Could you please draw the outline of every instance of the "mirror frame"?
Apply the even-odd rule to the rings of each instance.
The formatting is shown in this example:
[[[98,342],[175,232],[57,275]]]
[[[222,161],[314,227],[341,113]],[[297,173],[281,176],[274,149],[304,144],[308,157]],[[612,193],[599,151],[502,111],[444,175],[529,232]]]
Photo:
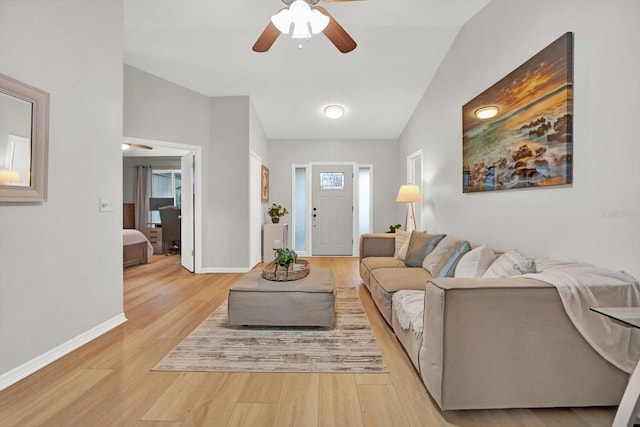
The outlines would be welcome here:
[[[49,125],[49,93],[0,73],[0,92],[32,104],[31,131],[31,177],[29,186],[18,186],[0,185],[0,202],[12,202],[35,203],[47,201]]]

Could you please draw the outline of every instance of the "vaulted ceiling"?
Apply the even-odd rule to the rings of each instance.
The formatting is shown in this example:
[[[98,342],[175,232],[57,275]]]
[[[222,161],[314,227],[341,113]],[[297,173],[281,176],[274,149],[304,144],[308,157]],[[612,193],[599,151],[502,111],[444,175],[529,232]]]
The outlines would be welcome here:
[[[268,139],[299,139],[398,138],[462,25],[487,4],[490,0],[370,0],[321,3],[359,44],[352,53],[341,54],[322,33],[300,43],[282,34],[267,53],[252,52],[253,44],[269,22],[271,16],[285,6],[280,0],[124,0],[124,31],[125,63],[208,96],[249,96]],[[347,110],[343,119],[331,120],[323,116],[323,106],[338,103]]]

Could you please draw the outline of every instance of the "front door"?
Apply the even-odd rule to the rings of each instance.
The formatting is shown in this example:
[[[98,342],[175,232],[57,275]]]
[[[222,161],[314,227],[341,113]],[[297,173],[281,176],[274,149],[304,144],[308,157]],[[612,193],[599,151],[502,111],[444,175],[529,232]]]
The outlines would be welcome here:
[[[323,256],[351,256],[353,245],[353,165],[312,165],[312,172],[312,254]]]

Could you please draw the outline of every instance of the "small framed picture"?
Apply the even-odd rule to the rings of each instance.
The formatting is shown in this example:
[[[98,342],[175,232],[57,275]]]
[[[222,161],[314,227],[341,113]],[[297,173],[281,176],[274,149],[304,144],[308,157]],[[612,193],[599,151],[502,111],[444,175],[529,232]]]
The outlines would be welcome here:
[[[261,182],[261,201],[264,202],[268,202],[269,200],[269,170],[266,166],[262,165]]]

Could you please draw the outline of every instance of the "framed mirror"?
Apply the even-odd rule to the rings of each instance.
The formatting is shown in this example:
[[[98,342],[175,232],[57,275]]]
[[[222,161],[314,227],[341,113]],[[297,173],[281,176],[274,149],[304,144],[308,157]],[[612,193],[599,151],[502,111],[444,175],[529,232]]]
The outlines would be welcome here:
[[[41,90],[0,73],[0,202],[42,202],[47,200],[48,138],[49,122],[49,94]]]

